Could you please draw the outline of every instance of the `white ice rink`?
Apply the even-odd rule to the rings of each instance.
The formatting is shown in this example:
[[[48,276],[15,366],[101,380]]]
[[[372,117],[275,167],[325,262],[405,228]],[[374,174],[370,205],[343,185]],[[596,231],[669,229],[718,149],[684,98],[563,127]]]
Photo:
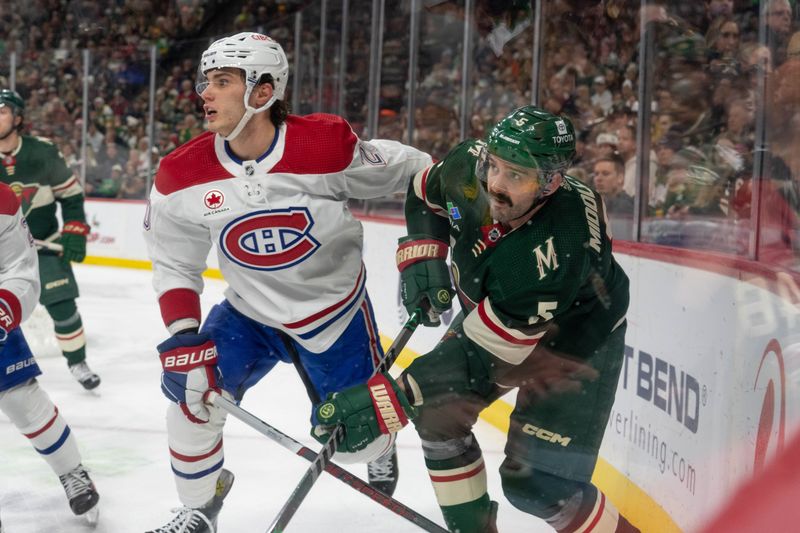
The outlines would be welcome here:
[[[84,459],[100,493],[100,520],[94,531],[108,533],[141,532],[161,526],[171,518],[170,509],[178,505],[168,460],[164,413],[167,403],[159,388],[160,366],[154,347],[167,336],[150,286],[151,272],[77,264],[75,270],[82,296],[78,301],[88,339],[88,361],[104,380],[95,393],[85,392],[72,378],[54,344],[37,358],[44,374],[38,379],[71,426]],[[309,463],[229,416],[225,434],[226,467],[237,476],[218,521],[221,533],[264,532],[292,491]],[[3,459],[0,463],[0,515],[6,533],[72,533],[93,531],[83,520],[72,515],[57,477],[4,415],[0,414],[0,439]],[[316,483],[287,530],[299,532],[410,532],[422,530],[325,473]],[[309,400],[292,366],[280,365],[247,394],[241,406],[315,450],[319,447],[308,435]],[[443,522],[424,466],[417,434],[409,427],[399,437],[401,477],[394,497],[443,526]],[[484,450],[491,496],[500,503],[499,528],[502,533],[552,531],[540,521],[513,508],[502,495],[497,469],[502,459],[503,433],[481,421],[474,430]],[[209,279],[202,297],[204,312],[221,299],[225,283]],[[399,330],[395,319],[375,307],[383,334],[391,336]],[[365,479],[366,466],[353,464],[347,468]],[[408,346],[422,350],[412,339]]]

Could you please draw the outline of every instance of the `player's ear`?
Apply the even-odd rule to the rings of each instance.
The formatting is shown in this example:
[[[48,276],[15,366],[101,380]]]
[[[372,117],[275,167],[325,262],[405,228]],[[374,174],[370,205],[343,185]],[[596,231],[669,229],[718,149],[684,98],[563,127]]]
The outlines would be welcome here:
[[[264,104],[273,96],[274,89],[271,83],[265,82],[257,85],[254,91],[257,99],[256,103],[257,108]]]

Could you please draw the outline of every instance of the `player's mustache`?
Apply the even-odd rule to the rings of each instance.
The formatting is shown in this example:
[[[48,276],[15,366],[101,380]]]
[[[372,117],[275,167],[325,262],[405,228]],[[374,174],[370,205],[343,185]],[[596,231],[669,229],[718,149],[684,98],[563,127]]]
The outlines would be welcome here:
[[[503,193],[499,192],[490,191],[489,193],[492,198],[501,202],[506,203],[509,207],[513,207],[513,203],[510,197]]]

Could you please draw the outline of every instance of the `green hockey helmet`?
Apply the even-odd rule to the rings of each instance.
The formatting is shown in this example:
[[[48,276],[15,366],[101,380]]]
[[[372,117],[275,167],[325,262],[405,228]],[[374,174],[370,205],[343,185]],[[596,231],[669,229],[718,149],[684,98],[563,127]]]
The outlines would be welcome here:
[[[25,106],[24,101],[20,95],[15,91],[8,89],[0,89],[0,107],[9,106],[14,110],[15,114],[19,114],[23,111]]]
[[[489,153],[504,160],[526,168],[540,169],[543,179],[557,172],[564,173],[571,164],[575,154],[576,137],[573,125],[567,118],[554,115],[540,108],[533,106],[525,106],[517,109],[501,120],[490,132],[487,139],[487,149]]]

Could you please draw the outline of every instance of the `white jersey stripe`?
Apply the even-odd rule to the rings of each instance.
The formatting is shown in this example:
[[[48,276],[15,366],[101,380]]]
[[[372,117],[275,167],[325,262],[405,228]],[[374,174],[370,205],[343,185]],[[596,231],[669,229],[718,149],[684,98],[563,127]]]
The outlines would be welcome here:
[[[477,309],[470,313],[463,322],[464,330],[468,338],[503,361],[515,365],[519,364],[529,356],[545,333],[544,330],[532,335],[525,335],[521,331],[506,327],[499,319],[492,309],[490,301],[486,298],[480,302]]]

